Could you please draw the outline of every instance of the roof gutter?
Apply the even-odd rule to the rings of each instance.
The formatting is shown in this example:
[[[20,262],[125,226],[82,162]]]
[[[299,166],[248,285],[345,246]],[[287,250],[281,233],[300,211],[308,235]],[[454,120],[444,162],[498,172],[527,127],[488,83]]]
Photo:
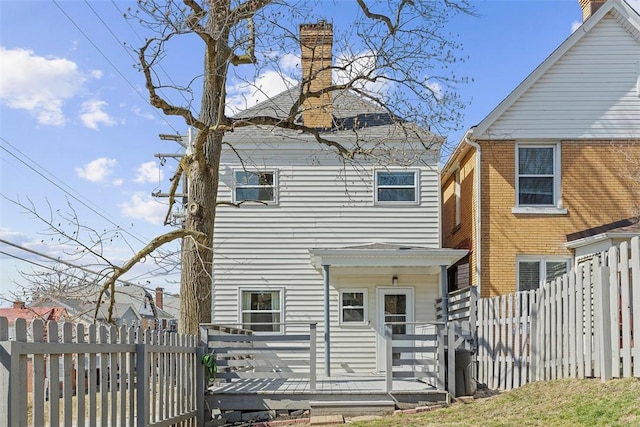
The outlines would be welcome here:
[[[474,250],[476,262],[475,265],[477,281],[476,285],[478,291],[478,295],[482,295],[481,292],[481,221],[481,188],[481,148],[479,144],[473,140],[473,127],[464,134],[463,142],[476,149],[475,181],[476,183],[476,210],[477,214],[476,219],[476,231],[477,235],[474,241]]]

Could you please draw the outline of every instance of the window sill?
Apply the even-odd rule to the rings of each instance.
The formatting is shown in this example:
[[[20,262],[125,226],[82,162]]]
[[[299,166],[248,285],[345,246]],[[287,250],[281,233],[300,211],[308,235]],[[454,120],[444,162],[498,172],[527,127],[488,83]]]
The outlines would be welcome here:
[[[533,207],[515,207],[511,209],[513,214],[538,215],[567,215],[568,213],[567,209],[563,208],[553,207]]]

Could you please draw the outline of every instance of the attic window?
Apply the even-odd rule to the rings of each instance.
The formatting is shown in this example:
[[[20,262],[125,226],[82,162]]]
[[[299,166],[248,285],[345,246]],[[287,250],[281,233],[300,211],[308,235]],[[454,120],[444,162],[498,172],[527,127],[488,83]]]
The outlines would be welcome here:
[[[264,172],[240,170],[234,172],[235,186],[234,196],[235,202],[252,201],[271,203],[276,202],[276,174],[272,171],[264,171]]]

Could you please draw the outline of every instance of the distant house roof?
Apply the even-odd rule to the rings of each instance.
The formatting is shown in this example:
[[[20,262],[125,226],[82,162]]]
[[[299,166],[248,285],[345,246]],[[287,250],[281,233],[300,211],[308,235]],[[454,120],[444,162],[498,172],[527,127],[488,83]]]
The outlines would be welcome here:
[[[44,321],[58,321],[65,318],[66,310],[64,307],[54,306],[28,307],[22,305],[18,307],[14,303],[14,306],[10,308],[0,308],[0,317],[6,317],[10,325],[15,323],[16,319],[22,318],[30,321],[37,319],[40,319]]]

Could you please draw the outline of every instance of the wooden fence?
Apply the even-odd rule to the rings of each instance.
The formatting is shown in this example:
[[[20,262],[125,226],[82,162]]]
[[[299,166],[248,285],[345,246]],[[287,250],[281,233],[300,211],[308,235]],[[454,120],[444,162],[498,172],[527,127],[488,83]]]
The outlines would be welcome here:
[[[604,381],[614,377],[640,377],[640,345],[633,331],[640,331],[640,248],[640,239],[636,237],[629,243],[622,243],[619,248],[614,246],[601,255],[534,291],[523,292],[492,298],[483,298],[478,301],[477,313],[478,353],[478,381],[493,389],[511,389],[533,381],[566,378],[597,377]],[[634,317],[634,309],[638,311]]]
[[[25,319],[17,319],[10,338],[7,318],[0,318],[0,415],[6,417],[8,426],[156,426],[199,426],[204,424],[204,371],[201,361],[204,350],[197,337],[133,327],[111,327],[90,325],[87,329],[81,324],[62,323],[60,335],[58,323],[34,320],[28,329]]]

